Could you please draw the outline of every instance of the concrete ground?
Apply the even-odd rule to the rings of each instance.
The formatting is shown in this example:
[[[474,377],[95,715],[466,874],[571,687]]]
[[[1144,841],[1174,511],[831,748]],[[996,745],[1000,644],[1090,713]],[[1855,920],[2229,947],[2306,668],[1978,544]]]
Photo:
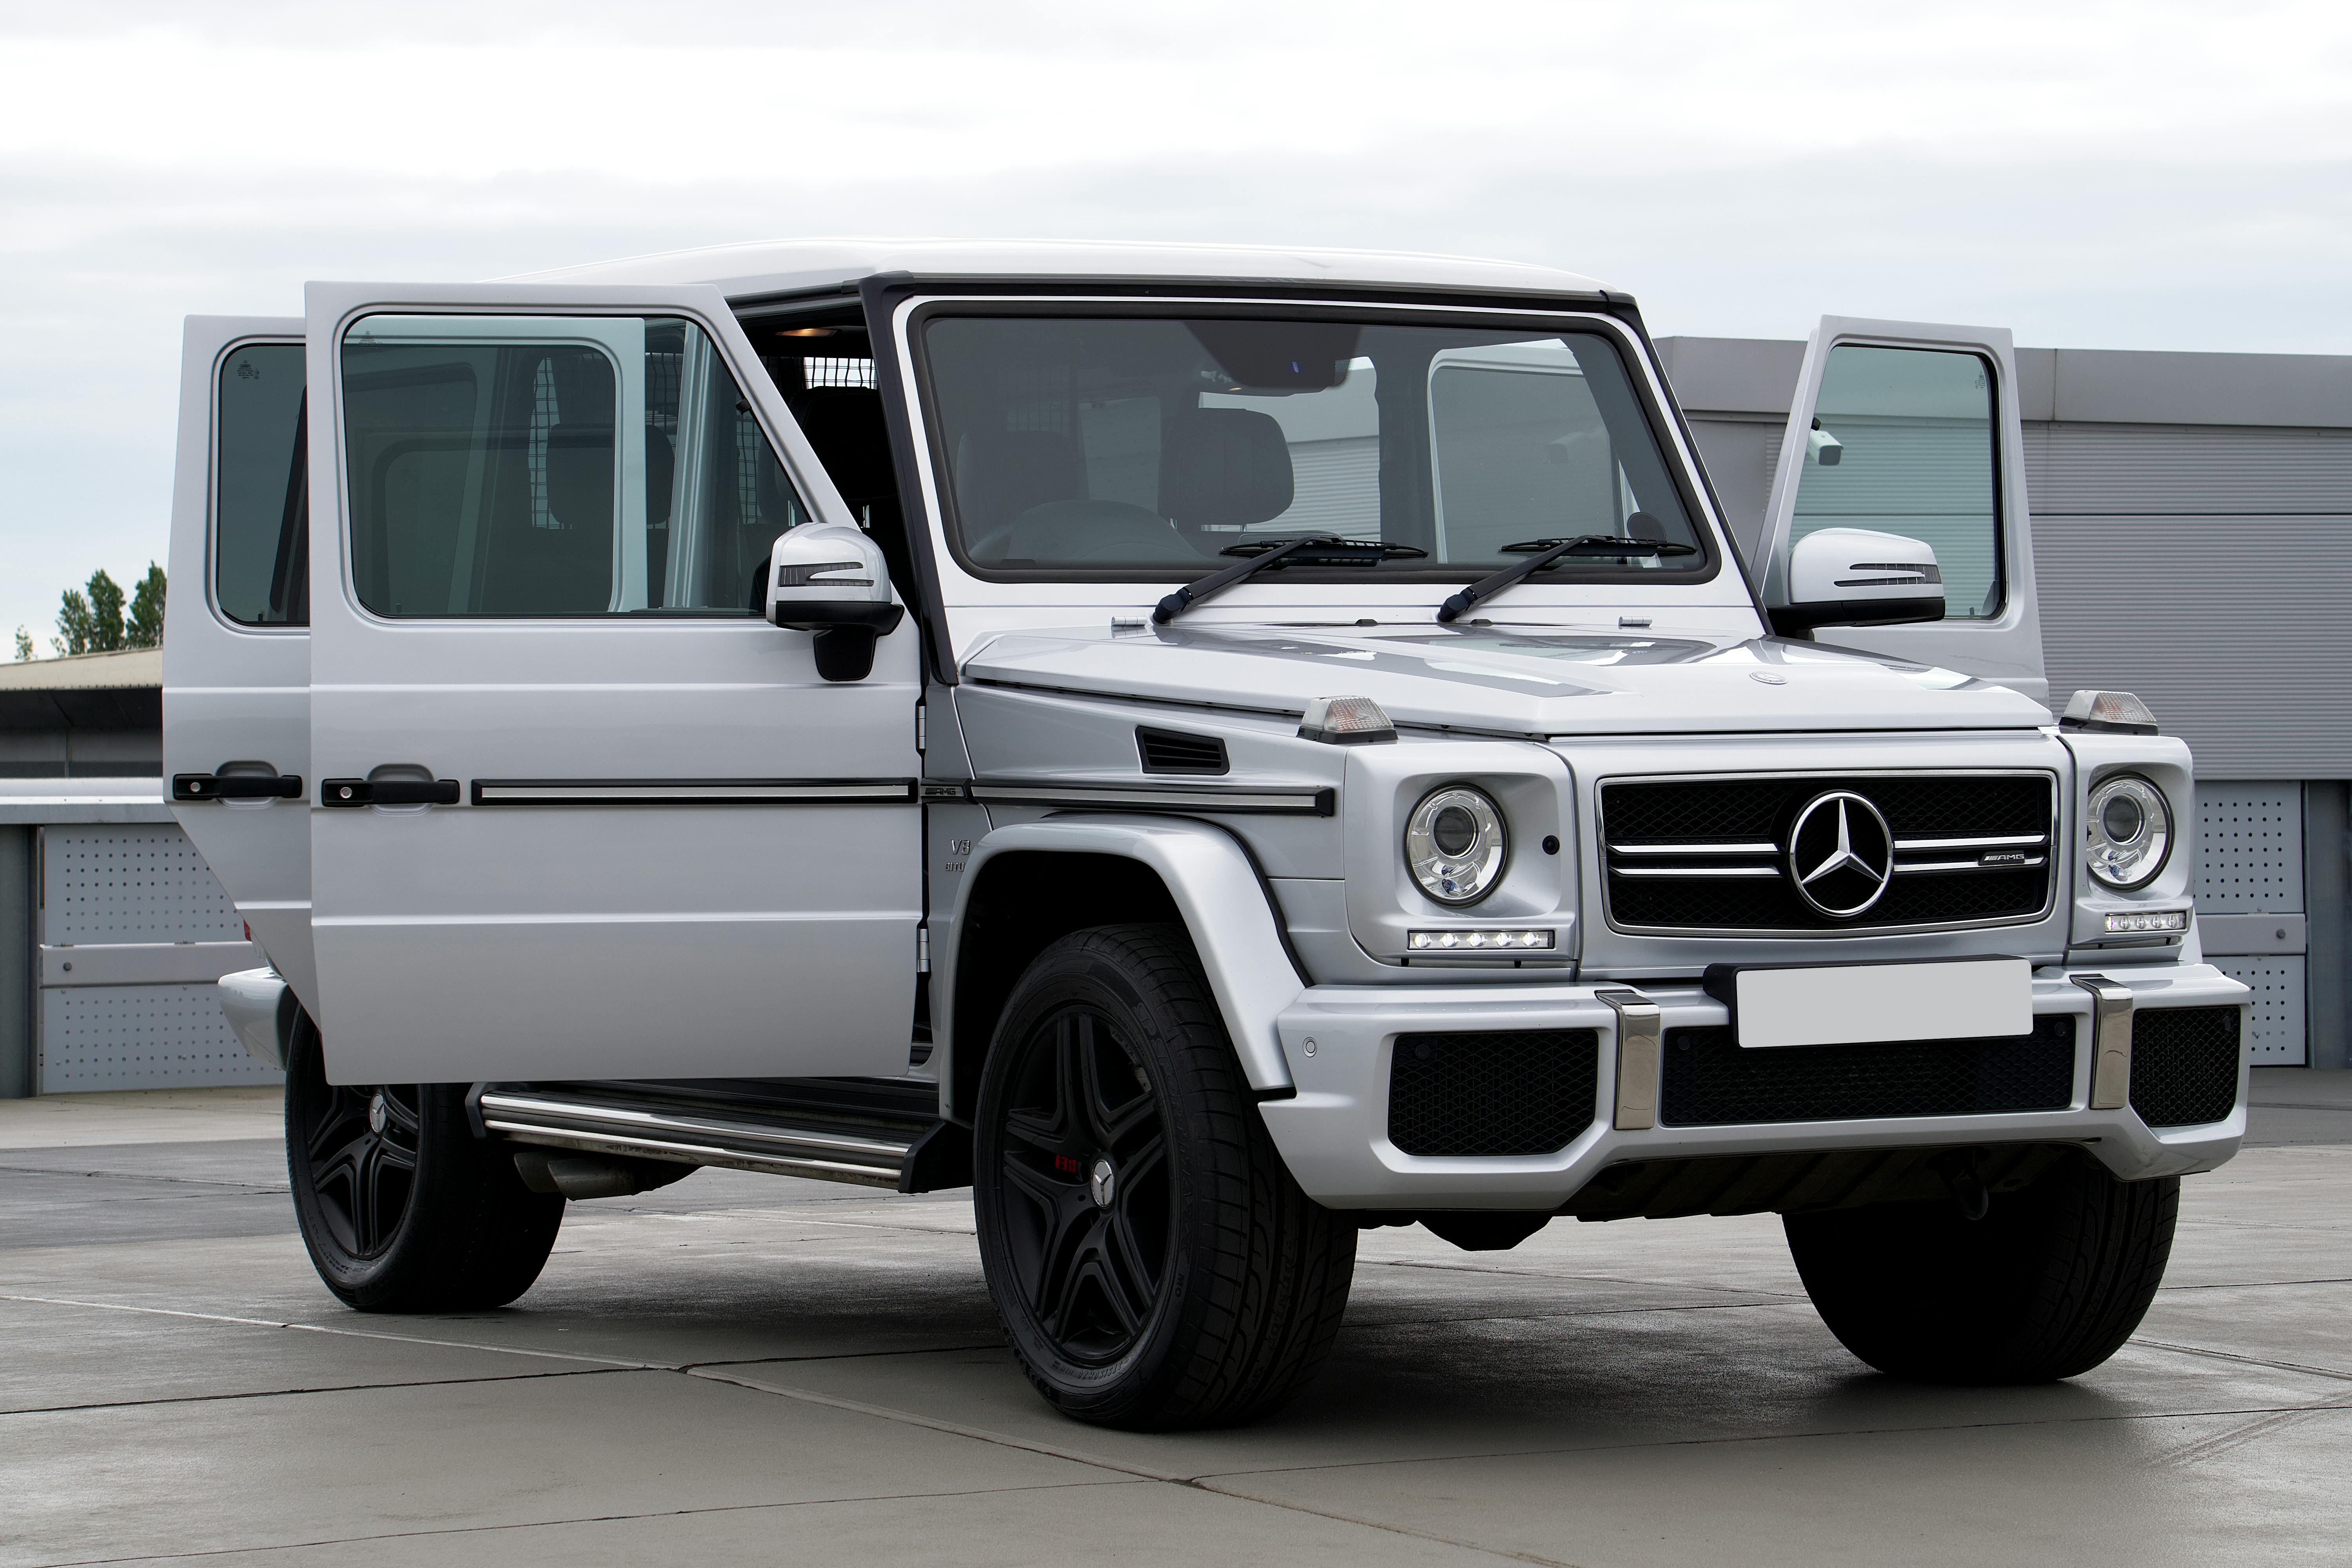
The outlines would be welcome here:
[[[269,1090],[81,1096],[0,1104],[0,1563],[189,1559],[276,1564],[667,1562],[1410,1563],[2344,1563],[2352,1531],[2352,1074],[2262,1071],[2254,1146],[2221,1172],[2189,1180],[2170,1275],[2140,1334],[2107,1365],[2062,1386],[1979,1392],[1904,1386],[1850,1359],[1807,1305],[1773,1218],[1554,1226],[1513,1253],[1463,1254],[1417,1230],[1369,1233],[1338,1355],[1290,1413],[1245,1431],[1159,1437],[1097,1431],[1051,1415],[1013,1369],[985,1298],[963,1194],[912,1198],[711,1171],[641,1198],[574,1205],[543,1279],[513,1310],[450,1319],[373,1318],[343,1310],[314,1279],[293,1227]]]

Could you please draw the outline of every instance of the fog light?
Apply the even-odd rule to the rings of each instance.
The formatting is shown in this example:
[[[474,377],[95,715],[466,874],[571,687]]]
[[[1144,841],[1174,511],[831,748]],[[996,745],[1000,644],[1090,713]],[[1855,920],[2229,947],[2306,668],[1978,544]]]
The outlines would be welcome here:
[[[1555,946],[1555,933],[1549,930],[1459,930],[1452,931],[1412,931],[1408,933],[1409,951],[1483,951],[1549,949]]]
[[[2105,931],[2111,934],[2126,934],[2161,932],[2182,932],[2187,929],[2189,911],[2182,910],[2109,913],[2105,916]]]

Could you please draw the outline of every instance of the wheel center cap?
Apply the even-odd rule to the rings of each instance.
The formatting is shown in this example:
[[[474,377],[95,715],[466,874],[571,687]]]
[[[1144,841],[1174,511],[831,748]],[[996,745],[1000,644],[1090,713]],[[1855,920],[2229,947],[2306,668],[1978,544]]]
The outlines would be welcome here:
[[[380,1091],[371,1098],[368,1113],[368,1121],[373,1131],[380,1135],[384,1131],[388,1119],[383,1095]]]
[[[1089,1174],[1089,1191],[1095,1204],[1101,1208],[1109,1208],[1114,1201],[1116,1191],[1116,1173],[1109,1160],[1106,1157],[1095,1161]]]

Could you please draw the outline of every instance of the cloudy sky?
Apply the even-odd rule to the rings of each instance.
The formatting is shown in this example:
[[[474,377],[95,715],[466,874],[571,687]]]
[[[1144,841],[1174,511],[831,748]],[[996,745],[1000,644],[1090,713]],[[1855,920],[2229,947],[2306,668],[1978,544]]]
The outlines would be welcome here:
[[[403,0],[398,5],[0,1],[0,633],[23,623],[47,644],[60,589],[103,565],[126,584],[165,551],[179,321],[187,312],[297,313],[307,278],[465,279],[708,242],[841,233],[1182,238],[1442,250],[1544,261],[1636,292],[1658,332],[1800,337],[1822,311],[2009,324],[2027,344],[2352,353],[2352,6],[2314,4],[1711,4],[1188,0],[1184,5],[952,0]]]

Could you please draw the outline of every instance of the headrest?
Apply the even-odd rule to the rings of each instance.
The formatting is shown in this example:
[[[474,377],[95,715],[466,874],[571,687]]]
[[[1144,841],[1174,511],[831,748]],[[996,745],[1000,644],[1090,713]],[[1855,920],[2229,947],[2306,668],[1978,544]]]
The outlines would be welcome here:
[[[1055,431],[971,432],[961,438],[955,466],[956,490],[966,539],[997,529],[1035,506],[1054,501],[1084,499],[1087,493],[1081,455],[1070,437]]]
[[[1181,416],[1164,427],[1160,456],[1159,509],[1183,528],[1237,527],[1271,520],[1291,508],[1295,493],[1290,451],[1281,426],[1271,415],[1248,409],[1202,408]]]

